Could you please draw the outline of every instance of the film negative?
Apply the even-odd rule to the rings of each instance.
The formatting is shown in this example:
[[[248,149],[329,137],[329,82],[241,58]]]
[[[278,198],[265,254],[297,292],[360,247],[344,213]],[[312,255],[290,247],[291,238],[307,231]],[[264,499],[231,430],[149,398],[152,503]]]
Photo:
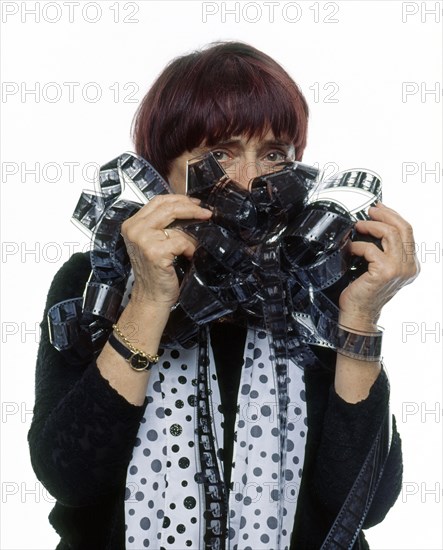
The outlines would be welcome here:
[[[85,290],[85,294],[83,300],[83,310],[91,314],[105,319],[111,322],[114,322],[118,315],[120,306],[123,296],[122,292],[115,286],[90,281]]]
[[[215,185],[224,179],[228,179],[227,175],[212,153],[199,156],[189,160],[187,163],[186,194],[200,199],[205,201]]]
[[[208,366],[209,362],[208,355],[208,344],[206,332],[201,330],[199,339],[201,343],[199,351],[198,366],[198,387],[197,428],[200,462],[202,469],[197,478],[197,482],[202,484],[204,488],[203,492],[205,509],[204,514],[205,523],[204,530],[204,548],[208,550],[219,549],[224,549],[227,534],[228,500],[224,481],[216,454],[213,429],[212,428],[213,418],[210,413],[209,396]]]
[[[365,270],[365,262],[349,256],[347,242],[358,237],[353,229],[356,219],[367,219],[367,207],[381,199],[381,180],[375,173],[367,170],[349,170],[322,181],[318,169],[302,163],[282,163],[280,169],[251,180],[250,190],[244,190],[228,177],[211,153],[188,162],[187,189],[189,194],[199,198],[215,212],[210,222],[179,224],[200,243],[192,264],[180,258],[176,267],[181,283],[180,299],[172,313],[163,344],[185,344],[184,338],[195,338],[199,326],[236,311],[247,317],[263,318],[263,304],[266,298],[263,292],[264,267],[263,250],[265,246],[279,257],[277,277],[286,285],[309,288],[311,300],[294,304],[294,297],[287,291],[289,302],[285,307],[296,312],[291,322],[302,314],[311,316],[315,326],[322,329],[316,336],[304,326],[299,329],[309,345],[316,341],[335,346],[333,330],[329,333],[323,329],[336,323],[336,316],[329,317],[322,309],[326,298],[320,292],[343,279],[343,287]],[[99,178],[100,193],[83,192],[73,215],[74,220],[92,233],[93,245],[91,260],[93,274],[86,289],[83,307],[87,313],[109,322],[114,322],[120,311],[119,299],[123,296],[130,271],[129,257],[120,234],[121,223],[155,195],[172,192],[170,187],[144,159],[131,153],[125,153],[102,167]],[[141,203],[118,200],[126,187],[130,187]],[[200,312],[195,311],[195,303],[205,303],[212,302]],[[183,330],[184,317],[193,329]],[[180,323],[180,336],[174,333]]]
[[[106,209],[120,196],[123,189],[118,169],[119,157],[118,157],[101,167],[98,178],[97,187],[97,191],[83,191],[78,202],[73,214],[71,221],[91,238],[94,229],[98,224],[104,214]]]
[[[50,339],[56,349],[60,351],[64,351],[72,347],[72,342],[79,338],[79,328],[78,319],[82,312],[82,298],[74,298],[59,303],[57,308],[50,308],[48,315],[50,319],[49,328]]]
[[[361,219],[368,219],[367,211],[369,207],[377,202],[382,200],[382,189],[380,176],[371,170],[351,169],[333,174],[331,177],[319,180],[310,198],[310,202],[326,201],[341,206],[344,210],[348,211],[351,217],[356,220]]]
[[[101,221],[94,232],[93,241],[94,245],[91,254],[91,265],[96,280],[110,285],[119,283],[127,278],[131,269],[129,257],[123,238],[120,233],[122,223],[126,219],[140,209],[140,205],[126,201],[117,201],[108,208],[102,217]]]
[[[275,369],[278,389],[280,451],[278,488],[283,504],[285,479],[288,390],[288,376],[293,364],[303,369],[318,366],[319,358],[313,351],[316,347],[337,350],[344,346],[376,353],[364,337],[352,339],[338,327],[338,298],[341,291],[366,268],[364,260],[350,257],[349,242],[358,237],[354,228],[356,220],[368,218],[367,208],[381,198],[381,180],[375,173],[367,170],[349,170],[324,180],[317,168],[297,162],[281,163],[274,172],[254,178],[246,190],[228,176],[211,153],[189,161],[186,182],[188,196],[199,198],[214,213],[208,222],[180,221],[177,225],[198,241],[192,261],[178,259],[175,266],[180,282],[179,299],[171,311],[161,342],[164,347],[199,347],[198,389],[198,414],[199,456],[202,469],[197,481],[203,485],[205,548],[225,549],[227,501],[222,476],[216,459],[209,407],[207,376],[208,358],[206,326],[222,317],[228,317],[264,328],[268,335],[272,364]],[[99,353],[114,323],[127,302],[133,279],[129,253],[120,234],[121,224],[145,203],[158,195],[172,192],[169,186],[146,160],[131,153],[125,153],[101,168],[98,193],[83,192],[72,219],[92,236],[93,248],[91,255],[91,274],[83,296],[54,305],[48,313],[51,343],[75,362],[84,359],[81,355]],[[284,506],[278,505],[279,533],[283,522]],[[124,198],[128,188],[136,200]]]
[[[121,181],[124,181],[125,185],[129,186],[143,204],[147,202],[158,195],[172,193],[172,190],[168,183],[164,180],[152,166],[141,157],[132,153],[124,153],[118,160],[118,170]]]

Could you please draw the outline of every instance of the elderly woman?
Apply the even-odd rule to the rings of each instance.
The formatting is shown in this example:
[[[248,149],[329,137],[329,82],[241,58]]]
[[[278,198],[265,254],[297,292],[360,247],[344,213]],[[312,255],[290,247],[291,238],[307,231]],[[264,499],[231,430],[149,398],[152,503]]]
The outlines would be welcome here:
[[[388,382],[379,359],[357,354],[317,352],[319,365],[304,370],[289,363],[289,407],[283,420],[269,404],[278,404],[278,385],[274,376],[274,359],[264,331],[245,322],[213,322],[204,327],[206,341],[193,348],[162,349],[161,340],[181,287],[174,262],[181,256],[192,261],[198,242],[179,226],[188,222],[209,223],[214,212],[199,200],[186,195],[187,160],[210,152],[241,189],[249,189],[251,178],[278,170],[282,161],[300,161],[306,144],[308,107],[297,85],[274,60],[250,46],[239,43],[221,43],[172,61],[153,85],[138,110],[134,130],[136,150],[167,180],[175,193],[158,195],[122,223],[121,230],[129,254],[134,278],[130,299],[98,356],[86,358],[82,364],[72,364],[50,344],[46,314],[53,304],[81,295],[91,270],[89,254],[75,254],[58,272],[49,290],[37,363],[35,411],[29,435],[32,462],[37,476],[58,501],[48,518],[61,537],[58,549],[223,548],[241,549],[276,548],[307,549],[340,547],[325,541],[372,447],[388,408]],[[368,269],[344,288],[338,297],[339,324],[355,335],[377,334],[377,321],[384,305],[402,286],[413,280],[419,270],[414,257],[403,255],[404,244],[413,242],[412,229],[395,211],[379,203],[369,209],[369,219],[356,222],[357,233],[381,241],[380,248],[368,239],[349,242],[350,254],[367,260]],[[400,492],[402,467],[400,440],[394,425],[390,449],[370,505],[350,541],[340,548],[369,548],[361,530],[381,522]],[[199,367],[208,368],[207,391],[216,407],[199,412]],[[126,360],[131,340],[149,363],[142,368],[132,368]],[[261,420],[246,412],[253,403],[261,413]],[[202,434],[197,419],[210,419]],[[207,362],[200,360],[205,344]],[[286,485],[278,485],[282,471]]]

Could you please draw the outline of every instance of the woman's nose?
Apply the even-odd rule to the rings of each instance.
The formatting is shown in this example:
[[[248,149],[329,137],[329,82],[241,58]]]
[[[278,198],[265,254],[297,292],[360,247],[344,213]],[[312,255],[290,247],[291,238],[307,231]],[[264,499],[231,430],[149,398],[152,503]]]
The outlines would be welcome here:
[[[249,182],[260,174],[260,166],[259,162],[255,161],[242,161],[240,160],[233,166],[228,170],[228,174],[230,178],[236,181],[242,188],[247,189],[249,188]]]

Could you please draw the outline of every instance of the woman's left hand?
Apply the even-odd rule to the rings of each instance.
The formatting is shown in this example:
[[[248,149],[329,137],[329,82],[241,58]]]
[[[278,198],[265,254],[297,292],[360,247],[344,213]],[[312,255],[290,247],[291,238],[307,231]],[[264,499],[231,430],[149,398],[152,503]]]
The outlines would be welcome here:
[[[381,239],[382,251],[373,243],[361,241],[354,241],[350,243],[350,250],[352,254],[365,258],[368,263],[368,270],[354,281],[341,293],[339,301],[340,315],[339,320],[340,324],[357,330],[370,331],[375,329],[382,308],[402,287],[412,282],[419,275],[420,268],[415,252],[415,245],[412,228],[398,213],[380,203],[368,210],[371,220],[359,221],[355,224],[358,233]]]

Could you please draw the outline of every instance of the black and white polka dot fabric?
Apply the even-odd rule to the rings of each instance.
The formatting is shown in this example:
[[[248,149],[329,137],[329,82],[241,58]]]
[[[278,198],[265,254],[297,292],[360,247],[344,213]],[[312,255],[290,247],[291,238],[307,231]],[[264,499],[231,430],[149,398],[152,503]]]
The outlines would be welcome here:
[[[152,369],[147,390],[148,403],[138,434],[131,462],[128,468],[125,501],[126,549],[137,550],[144,548],[182,550],[187,548],[198,550],[204,548],[203,534],[204,486],[197,481],[200,469],[196,428],[196,410],[198,349],[184,350],[165,350],[156,368]],[[265,550],[289,547],[304,456],[307,429],[303,371],[290,362],[288,392],[290,403],[288,409],[284,500],[279,498],[280,437],[278,414],[277,383],[270,356],[268,340],[265,332],[249,328],[245,346],[244,364],[240,381],[233,453],[233,463],[229,501],[227,550]],[[223,445],[223,416],[219,409],[220,397],[213,355],[210,349],[209,358],[210,402],[213,432],[218,456]],[[283,527],[278,545],[278,530],[279,506],[283,506]],[[224,467],[219,459],[220,472]]]

